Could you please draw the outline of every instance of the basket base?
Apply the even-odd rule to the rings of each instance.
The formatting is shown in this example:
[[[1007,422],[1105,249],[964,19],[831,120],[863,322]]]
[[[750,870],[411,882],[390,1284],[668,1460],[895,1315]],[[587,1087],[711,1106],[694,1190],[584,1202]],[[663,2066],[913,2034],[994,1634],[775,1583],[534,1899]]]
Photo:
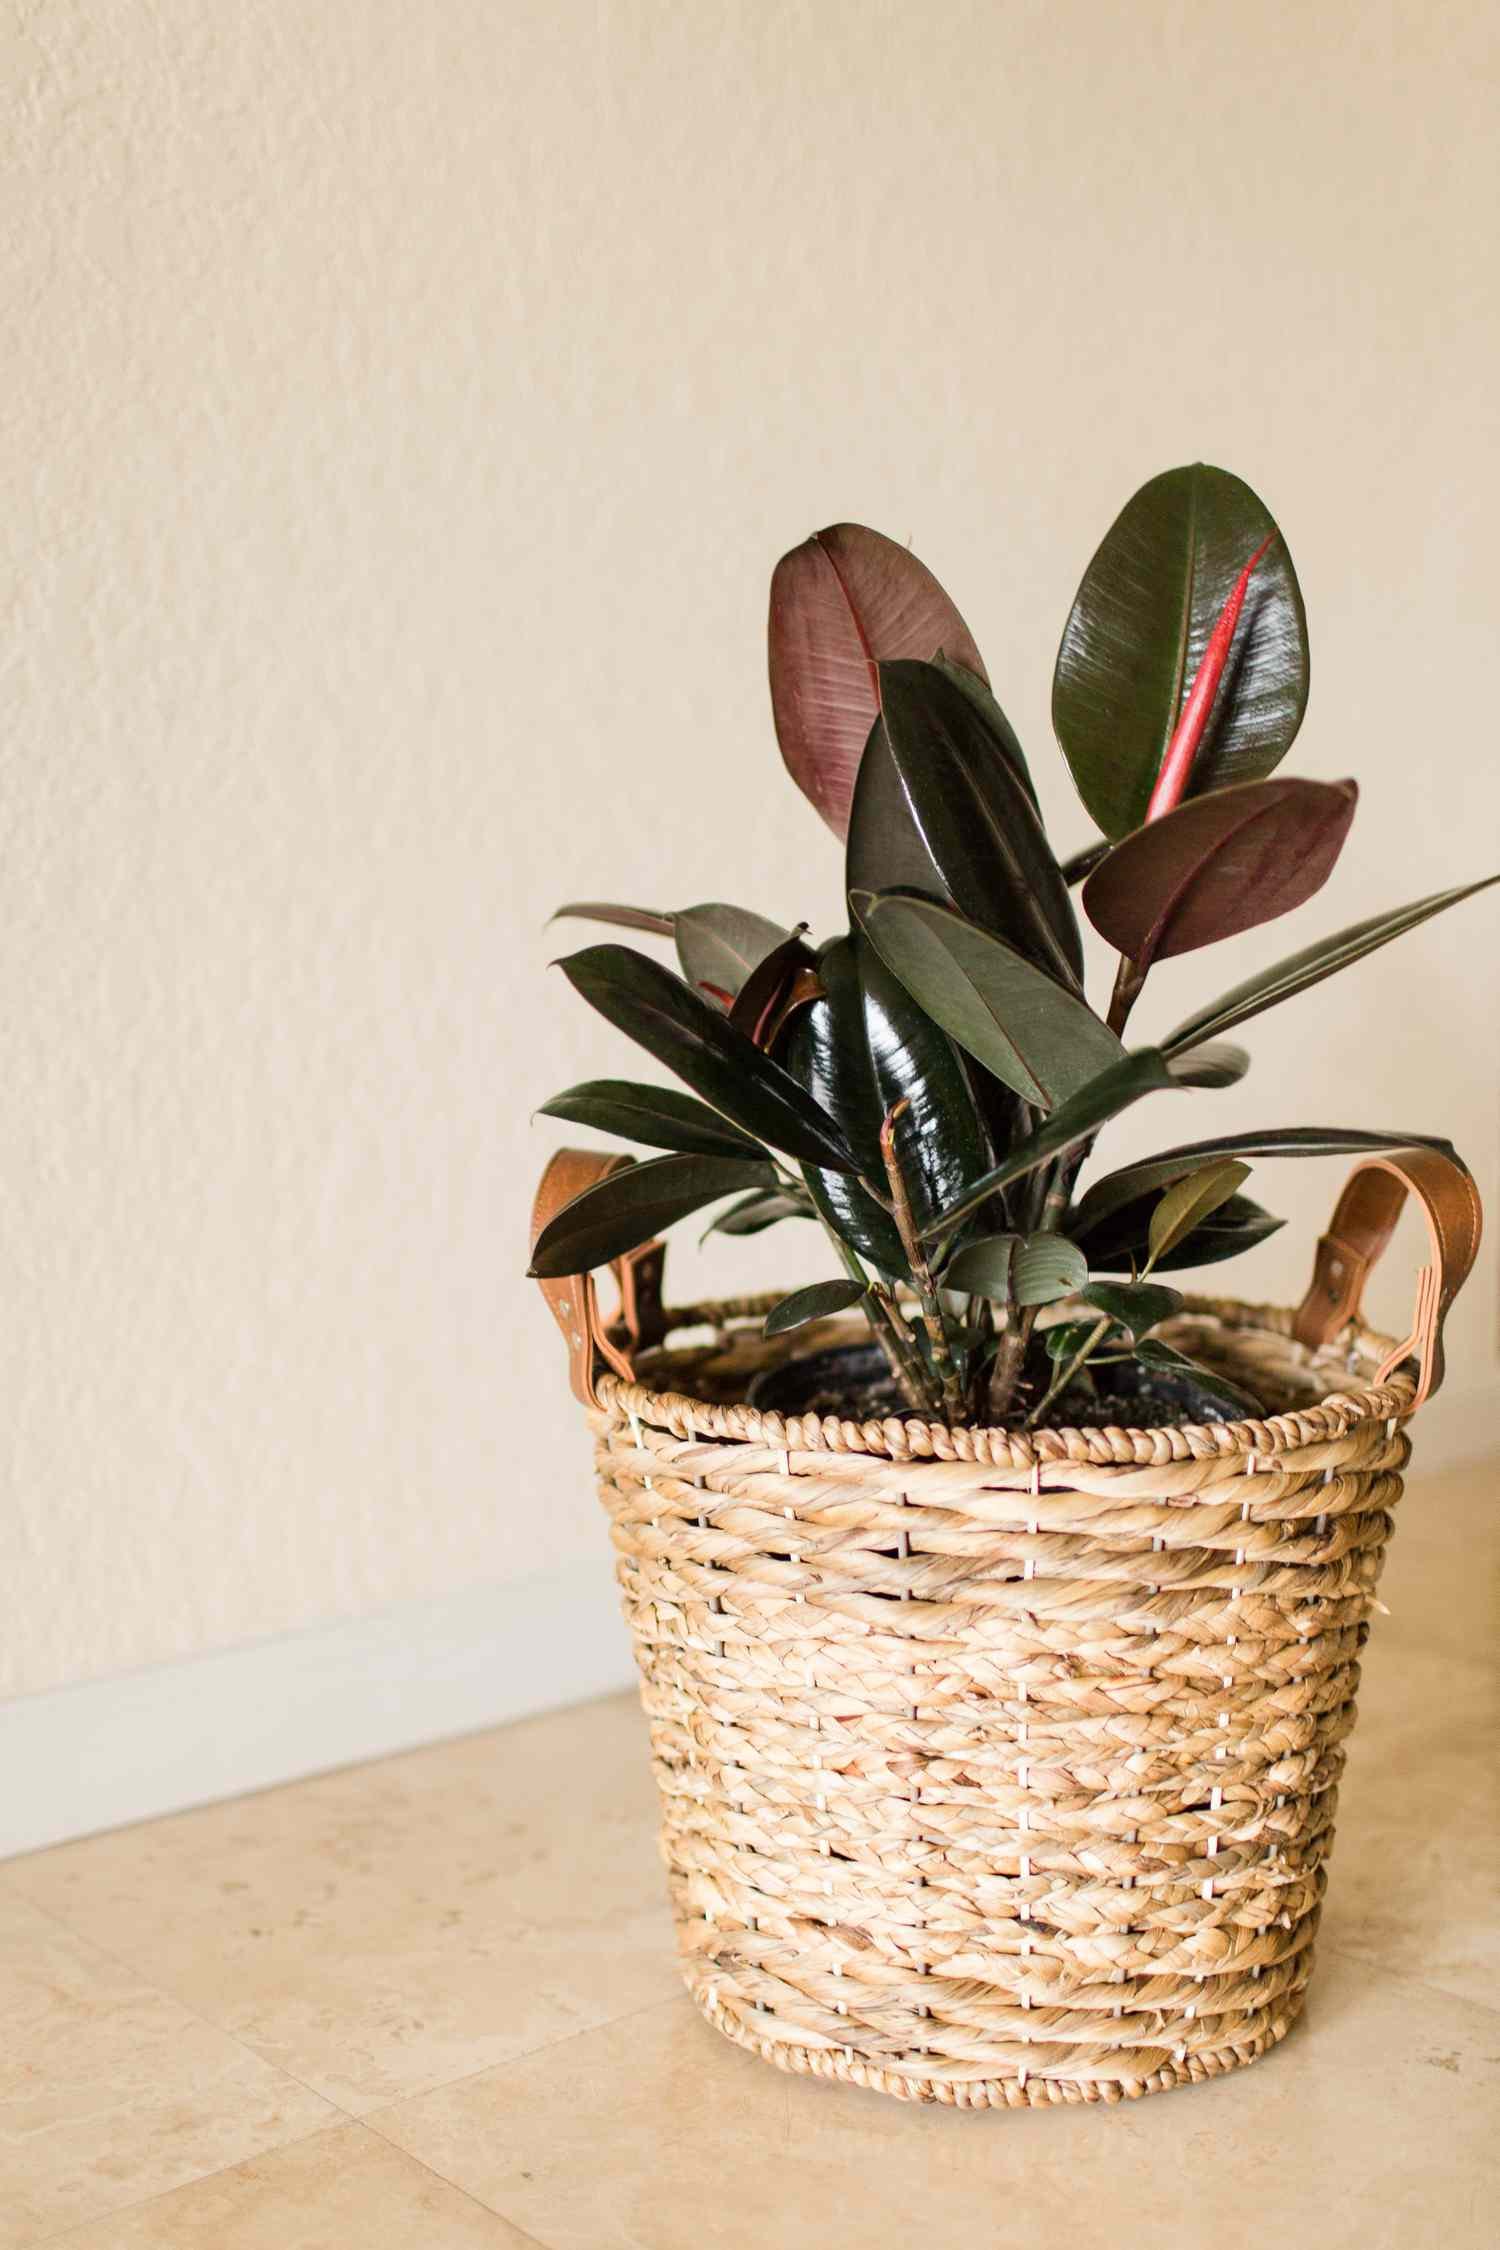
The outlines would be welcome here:
[[[891,2069],[859,2057],[852,2049],[812,2048],[766,2037],[740,2008],[726,2005],[710,1980],[689,1973],[684,1977],[692,1997],[707,2022],[725,2038],[789,2074],[819,2077],[854,2085],[904,2101],[979,2109],[1047,2107],[1081,2103],[1113,2104],[1206,2081],[1252,2064],[1278,2044],[1301,2017],[1306,1991],[1305,1981],[1285,1995],[1283,2007],[1266,2031],[1244,2044],[1196,2053],[1139,2078],[1090,2081],[1031,2073],[982,2078],[947,2078]]]

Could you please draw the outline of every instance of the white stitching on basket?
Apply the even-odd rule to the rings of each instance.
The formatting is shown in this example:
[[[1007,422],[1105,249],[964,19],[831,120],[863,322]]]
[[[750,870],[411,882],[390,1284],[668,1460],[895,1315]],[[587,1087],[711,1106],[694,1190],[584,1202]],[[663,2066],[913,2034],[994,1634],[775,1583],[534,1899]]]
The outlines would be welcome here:
[[[603,1439],[603,1490],[634,1558],[626,1568],[629,1602],[643,1621],[640,1635],[657,1634],[659,1711],[652,1714],[671,1731],[683,1722],[682,1704],[695,1698],[715,1753],[729,1772],[735,1756],[736,1732],[772,1667],[779,1667],[787,1719],[801,1719],[803,1780],[783,1746],[764,1758],[764,1785],[759,1806],[754,1777],[742,1767],[728,1816],[748,1835],[751,1815],[771,1818],[790,1806],[788,1852],[801,1856],[782,1902],[764,1902],[776,1918],[803,1915],[832,1934],[849,1922],[857,1939],[870,1899],[869,1872],[843,1862],[836,1885],[831,1878],[832,1794],[853,1830],[866,1815],[866,1782],[883,1793],[906,1784],[914,1807],[928,1805],[910,1848],[886,1870],[907,1900],[927,1869],[929,1880],[950,1886],[956,1903],[968,1886],[960,1859],[966,1813],[977,1838],[993,1821],[1008,1778],[1015,1786],[1012,1832],[1020,1881],[995,1881],[1000,1871],[989,1851],[975,1852],[971,1927],[997,1933],[1008,1922],[1012,1962],[1046,1960],[1034,1993],[1023,1968],[1008,2003],[1028,2017],[1006,2033],[989,2018],[998,1992],[977,1997],[968,2023],[966,1997],[946,1981],[961,1958],[959,1924],[911,1942],[900,1966],[900,2053],[886,2056],[865,2046],[868,2037],[878,2049],[882,2024],[873,2000],[862,1997],[860,2043],[834,2045],[821,2015],[828,2057],[850,2056],[849,2073],[868,2084],[914,2086],[947,2070],[984,2071],[989,2099],[1015,2095],[1023,2107],[1029,2074],[1019,2070],[1004,2040],[1044,2045],[1058,2034],[1029,2024],[1031,2012],[1068,2025],[1065,2037],[1099,2039],[1100,2020],[1116,2020],[1087,2083],[1109,2081],[1097,2098],[1108,2099],[1130,2080],[1141,2056],[1197,2059],[1201,2077],[1230,2064],[1236,2026],[1267,2025],[1300,2001],[1301,1983],[1291,1978],[1292,1949],[1282,1951],[1271,1927],[1276,1884],[1296,1907],[1310,1792],[1306,1784],[1336,1718],[1311,1708],[1295,1760],[1288,1753],[1281,1804],[1293,1814],[1265,1821],[1262,1700],[1292,1679],[1308,1679],[1289,1667],[1283,1672],[1276,1638],[1294,1626],[1294,1639],[1326,1634],[1332,1662],[1351,1631],[1358,1598],[1338,1603],[1327,1584],[1348,1571],[1352,1580],[1366,1558],[1357,1525],[1370,1519],[1372,1489],[1399,1483],[1393,1442],[1405,1419],[1394,1414],[1385,1421],[1390,1450],[1382,1454],[1369,1432],[1381,1426],[1373,1415],[1348,1432],[1348,1409],[1287,1407],[1269,1429],[1273,1453],[1246,1453],[1243,1425],[1202,1456],[1140,1459],[1141,1450],[1070,1439],[1067,1454],[1048,1462],[1049,1536],[1056,1544],[1040,1557],[1042,1464],[1025,1440],[1003,1442],[998,1431],[977,1446],[942,1448],[927,1434],[910,1441],[923,1466],[912,1471],[911,1508],[922,1506],[930,1493],[936,1503],[924,1516],[924,1588],[943,1621],[913,1631],[914,1619],[931,1615],[916,1596],[910,1561],[866,1583],[901,1592],[913,1605],[901,1652],[883,1621],[893,1614],[845,1591],[864,1563],[863,1549],[892,1552],[890,1489],[909,1455],[896,1441],[825,1422],[804,1454],[810,1524],[800,1525],[800,1505],[785,1502],[785,1480],[790,1480],[790,1447],[772,1445],[767,1431],[746,1438],[740,1407],[679,1400],[629,1411],[623,1398]],[[1171,1905],[1184,1900],[1192,1879],[1182,1867],[1140,1870],[1144,1845],[1110,1824],[1092,1838],[1058,1841],[1071,1824],[1049,1800],[1051,1774],[1061,1773],[1068,1789],[1105,1797],[1122,1787],[1147,1791],[1162,1779],[1181,1746],[1181,1773],[1196,1756],[1201,1787],[1176,1800],[1174,1810],[1196,1806],[1179,1860],[1197,1851],[1201,1900],[1211,1908],[1207,1917]],[[764,1999],[777,1986],[770,1964],[790,1935],[773,1938],[770,1918],[741,1961],[721,1960],[727,1985],[697,1986],[711,2007],[739,2026],[776,2027],[782,2010]],[[1161,1703],[1131,1710],[1092,1674],[1090,1632],[1108,1638],[1095,1620],[1118,1616],[1120,1635],[1137,1635],[1130,1653],[1142,1668],[1160,1664]],[[1048,1917],[1054,1893],[1066,1901],[1068,1879],[1050,1858],[1045,1880],[1028,1848],[1034,1833],[1046,1853],[1073,1851],[1100,1914],[1091,1930],[1037,1925],[1033,1940],[1028,1917]],[[751,1596],[738,1619],[734,1652],[744,1668],[722,1667],[717,1681],[691,1652],[704,1648],[703,1628],[724,1630],[728,1607],[711,1596],[716,1583]],[[1075,1580],[1092,1568],[1091,1555],[1126,1542],[1128,1583],[1095,1593],[1072,1615]],[[975,1632],[965,1605],[978,1599],[964,1580],[1008,1577],[1010,1603],[999,1615],[995,1637]],[[947,1992],[949,2021],[933,2048],[914,2049],[917,2018],[929,2012],[914,2002],[918,1971],[932,1979],[925,1992]],[[1091,2031],[1068,1997],[1082,1981],[1116,1981],[1134,1996],[1104,2004]],[[1016,1712],[1007,1774],[1002,1728],[970,1761],[969,1735],[975,1711]],[[1045,2062],[1028,2068],[1043,2080],[1038,2103],[1083,2092],[1070,2070]],[[1039,1580],[1045,1558],[1057,1599],[1043,1610],[1028,1588],[1025,1604],[1014,1604],[1015,1563],[1021,1561],[1021,1583]],[[1151,1553],[1173,1555],[1173,1572],[1148,1602],[1141,1590],[1151,1563],[1138,1540],[1146,1529]],[[1193,1965],[1195,1928],[1205,1943],[1231,1947],[1231,1957],[1206,1972]],[[1234,1981],[1246,1972],[1269,1985],[1265,2002],[1234,2000]],[[918,1790],[909,1769],[946,1767],[955,1785]],[[1236,1828],[1222,1827],[1228,1803],[1221,1766],[1236,1763]],[[807,1874],[810,1841],[825,1859],[827,1908],[818,1906],[819,1879]],[[1320,1486],[1314,1446],[1342,1466],[1321,1471],[1320,1507],[1313,1517],[1306,1506]],[[829,1945],[821,1963],[843,1983],[856,1980]],[[923,1718],[908,1728],[900,1703],[919,1689]],[[820,1609],[801,1629],[784,1616],[785,1607],[804,1604]],[[1116,1470],[1126,1510],[1115,1533],[1110,1489]],[[707,1477],[689,1472],[712,1461],[716,1509],[706,1513]],[[1225,1916],[1216,1913],[1218,1857],[1225,1857]],[[1204,1797],[1200,1774],[1204,1763],[1219,1763],[1221,1776]],[[867,1451],[887,1457],[866,1473],[846,1457]],[[975,2086],[963,2078],[948,2081],[949,2098],[965,2101]],[[1249,1525],[1256,1533],[1256,1581],[1247,1583]],[[1301,1933],[1306,1913],[1280,1913],[1281,1927]],[[815,1824],[806,1829],[807,1780],[814,1782]],[[794,1991],[781,2036],[790,2038],[797,2028]],[[1176,1997],[1153,2006],[1148,1978]],[[673,1511],[641,1519],[645,1497]],[[1008,1558],[997,1571],[984,1551],[990,1541]],[[697,1921],[712,1935],[716,1914],[710,1902]],[[1171,2065],[1135,2088],[1170,2083]],[[707,1810],[695,1797],[683,1809],[690,1822]],[[1032,1761],[1029,1702],[1039,1705]],[[1235,1564],[1228,1589],[1222,1579],[1223,1554]],[[686,1541],[697,1500],[698,1542]],[[1159,1634],[1179,1658],[1146,1643]],[[826,1716],[830,1750],[825,1759],[819,1734]],[[827,1454],[844,1455],[826,1481]],[[1215,1832],[1201,1830],[1201,1812],[1209,1809]],[[1054,1994],[1050,1973],[1056,1960],[1062,1995]],[[1015,1509],[1015,1497],[1032,1496],[1032,1510]],[[773,1559],[757,1576],[756,1550]],[[1133,1965],[1113,1967],[1117,1945]],[[1292,1667],[1312,1652],[1291,1647]],[[619,1454],[634,1442],[634,1469]],[[649,1522],[651,1542],[639,1541],[639,1525]],[[1038,1676],[1034,1699],[1022,1672]],[[1067,1551],[1062,1582],[1054,1555]],[[1015,1554],[1016,1525],[1021,1524],[1022,1554]],[[1185,2003],[1186,1983],[1195,1983],[1194,2002]],[[852,2000],[837,2003],[840,2013],[853,2014]],[[1070,1760],[1077,1759],[1079,1779],[1070,1778]]]

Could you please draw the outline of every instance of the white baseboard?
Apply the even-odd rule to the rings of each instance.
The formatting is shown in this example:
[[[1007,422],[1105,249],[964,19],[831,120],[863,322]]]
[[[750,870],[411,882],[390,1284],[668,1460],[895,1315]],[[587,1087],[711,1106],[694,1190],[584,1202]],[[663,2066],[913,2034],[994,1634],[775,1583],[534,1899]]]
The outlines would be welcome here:
[[[174,1812],[605,1694],[634,1684],[636,1676],[609,1561],[601,1559],[360,1619],[0,1704],[0,1857]]]

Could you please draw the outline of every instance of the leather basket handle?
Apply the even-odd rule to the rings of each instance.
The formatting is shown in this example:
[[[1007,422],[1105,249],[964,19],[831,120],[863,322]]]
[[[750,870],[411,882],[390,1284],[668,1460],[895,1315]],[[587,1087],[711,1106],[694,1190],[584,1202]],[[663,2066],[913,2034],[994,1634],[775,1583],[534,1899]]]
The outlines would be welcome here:
[[[1414,1408],[1439,1388],[1444,1374],[1442,1331],[1447,1312],[1472,1268],[1481,1235],[1481,1209],[1473,1178],[1458,1160],[1426,1146],[1372,1154],[1358,1165],[1347,1181],[1317,1251],[1313,1278],[1294,1320],[1293,1334],[1302,1344],[1316,1350],[1347,1323],[1358,1319],[1366,1280],[1388,1243],[1408,1194],[1417,1199],[1427,1223],[1432,1258],[1420,1273],[1412,1331],[1378,1370],[1376,1384],[1383,1384],[1404,1361],[1415,1356],[1418,1366]]]
[[[634,1381],[633,1355],[666,1333],[661,1294],[664,1245],[655,1240],[612,1261],[620,1296],[619,1311],[612,1322],[602,1320],[593,1273],[539,1279],[539,1287],[562,1332],[568,1350],[570,1385],[581,1403],[597,1405],[596,1380],[606,1366],[627,1381]],[[567,1149],[555,1153],[543,1171],[532,1209],[529,1242],[532,1251],[544,1227],[577,1196],[635,1160],[626,1155]]]

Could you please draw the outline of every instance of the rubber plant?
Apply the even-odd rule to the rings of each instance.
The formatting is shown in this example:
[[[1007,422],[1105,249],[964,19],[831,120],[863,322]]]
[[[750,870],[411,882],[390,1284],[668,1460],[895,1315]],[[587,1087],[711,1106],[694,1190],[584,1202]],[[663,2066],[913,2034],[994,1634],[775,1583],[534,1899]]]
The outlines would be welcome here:
[[[544,1111],[659,1152],[613,1172],[558,1213],[535,1246],[535,1274],[579,1273],[632,1249],[674,1221],[718,1204],[709,1232],[736,1236],[796,1218],[824,1229],[833,1272],[777,1304],[765,1324],[772,1334],[859,1307],[907,1409],[951,1422],[1034,1423],[1117,1368],[1192,1369],[1157,1332],[1183,1302],[1164,1274],[1234,1257],[1281,1223],[1243,1192],[1252,1163],[1409,1145],[1423,1135],[1320,1125],[1201,1135],[1087,1178],[1100,1129],[1147,1095],[1229,1087],[1249,1061],[1225,1036],[1499,878],[1491,876],[1419,899],[1302,946],[1204,1005],[1153,1044],[1126,1045],[1128,1020],[1155,966],[1301,908],[1328,878],[1351,827],[1357,786],[1280,774],[1305,713],[1309,673],[1304,607],[1286,541],[1255,492],[1227,471],[1197,463],[1156,476],[1127,503],[1087,567],[1062,634],[1051,697],[1055,733],[1099,839],[1063,865],[1049,842],[1025,757],[962,616],[932,574],[902,545],[857,524],[822,530],[782,558],[771,579],[770,700],[785,766],[844,848],[848,925],[822,941],[725,902],[661,911],[583,901],[559,910],[672,944],[676,970],[625,941],[590,945],[559,964],[574,989],[690,1089],[596,1079],[557,1095]],[[1119,960],[1102,1009],[1088,998],[1074,891]]]

